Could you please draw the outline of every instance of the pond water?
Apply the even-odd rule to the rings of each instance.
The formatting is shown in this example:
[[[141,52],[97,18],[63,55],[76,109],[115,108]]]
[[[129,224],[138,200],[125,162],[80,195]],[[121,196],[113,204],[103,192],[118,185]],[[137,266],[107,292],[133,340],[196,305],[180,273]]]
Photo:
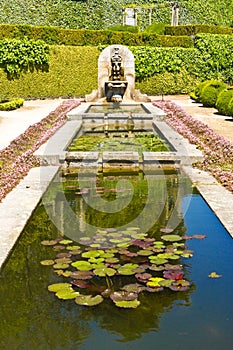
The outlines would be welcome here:
[[[1,320],[0,335],[0,349],[21,350],[35,349],[54,350],[125,349],[164,349],[168,350],[201,349],[230,349],[233,343],[232,327],[233,323],[232,283],[233,279],[233,241],[206,203],[187,178],[181,173],[166,174],[159,172],[155,174],[142,174],[113,176],[88,174],[84,173],[78,177],[58,175],[50,187],[28,223],[20,239],[0,275]],[[117,307],[110,298],[104,300],[101,304],[90,307],[78,305],[72,300],[61,300],[48,290],[48,285],[62,281],[66,282],[68,278],[55,273],[53,266],[43,266],[40,262],[46,259],[53,259],[61,251],[55,251],[53,246],[42,245],[41,241],[59,238],[71,240],[85,249],[84,243],[85,239],[89,240],[87,246],[93,243],[96,232],[102,232],[102,236],[116,232],[113,228],[120,232],[133,230],[159,242],[170,227],[173,235],[181,235],[185,240],[186,249],[193,250],[193,257],[181,257],[173,263],[183,265],[184,279],[190,282],[189,289],[177,292],[165,287],[163,291],[153,293],[145,291],[139,294],[140,305],[136,308],[130,309]],[[132,276],[120,276],[120,285],[131,282]],[[211,272],[219,274],[221,278],[212,278],[208,277]],[[106,240],[100,246],[91,249],[105,248]],[[115,240],[114,248],[121,244]]]
[[[131,104],[113,103],[109,103],[109,102],[105,104],[95,104],[90,106],[86,112],[87,113],[150,113],[147,109],[143,104],[134,104],[136,103]]]

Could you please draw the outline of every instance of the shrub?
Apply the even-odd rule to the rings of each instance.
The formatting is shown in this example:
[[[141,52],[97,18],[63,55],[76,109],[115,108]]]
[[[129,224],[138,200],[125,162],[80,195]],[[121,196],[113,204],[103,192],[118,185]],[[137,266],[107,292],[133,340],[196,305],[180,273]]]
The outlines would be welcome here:
[[[212,25],[202,24],[196,24],[192,25],[188,25],[170,26],[165,26],[165,29],[164,34],[167,35],[172,35],[176,36],[185,35],[194,36],[199,33],[221,34],[232,34],[232,28],[228,27]]]
[[[233,87],[229,87],[229,88],[222,90],[219,94],[216,103],[216,108],[220,114],[222,114],[228,116],[233,116]]]
[[[202,81],[204,82],[200,82],[190,94],[190,97],[197,102],[201,102],[200,100],[200,96],[203,88],[207,85],[209,81]]]
[[[154,23],[148,26],[144,29],[144,32],[149,33],[153,33],[161,35],[164,35],[165,28],[167,24],[163,23]]]
[[[120,25],[116,26],[111,26],[107,28],[107,30],[112,31],[124,31],[134,33],[138,33],[139,31],[139,30],[138,26],[124,25]]]
[[[146,94],[150,96],[155,96],[181,94],[189,94],[193,87],[199,83],[199,80],[192,75],[189,74],[186,69],[182,68],[180,72],[176,73],[168,72],[154,74],[153,76],[143,80],[135,83],[135,87],[141,91],[141,92]]]
[[[220,81],[215,80],[211,80],[206,82],[201,90],[199,99],[203,106],[208,107],[215,107],[217,99],[218,96],[221,91],[227,87],[228,86],[224,83]]]
[[[22,98],[13,98],[8,101],[4,101],[0,102],[0,110],[3,111],[7,111],[14,110],[22,106],[24,102],[24,99]]]

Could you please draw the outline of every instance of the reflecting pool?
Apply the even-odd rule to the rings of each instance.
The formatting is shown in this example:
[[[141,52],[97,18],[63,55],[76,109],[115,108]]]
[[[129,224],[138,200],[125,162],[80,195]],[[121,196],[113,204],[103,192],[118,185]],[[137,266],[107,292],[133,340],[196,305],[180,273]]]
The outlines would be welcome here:
[[[157,173],[140,174],[98,175],[83,173],[78,176],[58,174],[35,211],[0,275],[1,320],[0,335],[0,349],[82,350],[97,349],[164,349],[168,350],[199,349],[230,349],[233,343],[232,327],[233,323],[232,285],[233,277],[233,240],[185,175],[180,173]],[[118,308],[110,298],[106,298],[98,305],[89,307],[75,304],[74,300],[59,300],[54,294],[48,291],[48,286],[55,283],[68,281],[67,277],[57,274],[52,266],[43,266],[40,261],[55,259],[58,254],[68,250],[41,244],[44,240],[57,240],[55,246],[59,246],[61,240],[73,241],[70,245],[78,245],[88,252],[95,249],[106,249],[106,244],[112,244],[111,249],[120,249],[129,249],[122,238],[111,241],[107,236],[117,232],[135,231],[133,235],[142,234],[148,243],[161,241],[164,235],[178,235],[182,237],[179,242],[185,242],[185,250],[194,252],[189,258],[181,256],[172,263],[183,265],[184,278],[191,284],[185,291],[175,291],[165,287],[163,291],[151,292],[144,290],[138,297],[140,304],[137,308]],[[112,278],[114,283],[121,285],[132,282],[133,276],[116,276]],[[220,278],[209,278],[214,271]],[[149,262],[146,256],[144,266]],[[167,246],[174,244],[171,239]],[[139,238],[135,235],[137,244]]]

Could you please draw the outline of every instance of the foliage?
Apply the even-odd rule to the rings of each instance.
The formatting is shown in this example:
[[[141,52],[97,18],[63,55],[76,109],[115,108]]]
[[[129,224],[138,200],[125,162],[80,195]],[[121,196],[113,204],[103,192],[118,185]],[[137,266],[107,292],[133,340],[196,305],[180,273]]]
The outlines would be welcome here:
[[[0,67],[4,69],[7,73],[9,78],[19,77],[20,73],[23,71],[34,71],[34,69],[45,71],[48,67],[49,61],[49,46],[43,42],[38,40],[39,41],[29,40],[27,37],[21,40],[17,39],[5,39],[0,41]]]
[[[216,103],[216,107],[219,113],[224,115],[231,116],[233,117],[233,87],[229,87],[226,89],[222,90],[218,96]]]
[[[66,100],[56,110],[52,112],[46,117],[39,122],[31,126],[22,134],[12,141],[10,145],[4,149],[0,151],[1,164],[0,173],[0,201],[14,188],[33,166],[38,165],[38,161],[33,155],[34,152],[55,133],[55,131],[63,125],[66,120],[66,113],[80,104],[80,101],[76,100]]]
[[[16,109],[22,106],[24,102],[24,99],[22,98],[13,98],[15,99],[11,99],[8,101],[0,101],[0,110],[5,111],[15,110]]]
[[[195,39],[195,47],[201,54],[198,58],[196,64],[197,74],[201,80],[217,79],[222,80],[228,82],[233,82],[233,78],[232,61],[231,59],[233,50],[233,35],[204,34],[198,34]]]
[[[190,286],[190,282],[182,278],[184,275],[181,264],[172,264],[175,260],[180,262],[181,257],[189,258],[193,256],[193,252],[187,249],[183,237],[179,234],[162,235],[159,241],[145,233],[139,233],[140,227],[129,227],[123,231],[112,227],[105,230],[98,229],[93,236],[86,236],[80,237],[79,244],[79,250],[70,258],[73,252],[72,245],[75,244],[75,250],[78,242],[70,241],[69,246],[64,245],[62,237],[45,243],[50,247],[63,247],[62,259],[55,251],[53,263],[47,266],[52,266],[54,273],[61,277],[70,278],[68,283],[63,282],[51,284],[47,287],[49,291],[55,293],[58,298],[63,300],[74,299],[78,305],[93,306],[103,302],[105,299],[110,298],[117,307],[132,308],[137,308],[140,304],[139,298],[141,292],[157,293],[162,291],[166,288],[176,291],[186,291]],[[58,262],[64,262],[66,267],[60,269],[57,265]],[[87,188],[91,197],[92,195],[91,188]],[[131,283],[129,283],[129,276],[131,276]],[[44,245],[45,241],[40,242]],[[42,260],[42,265],[45,265]]]
[[[134,134],[135,137],[126,139],[117,137],[106,138],[105,135],[87,135],[79,136],[74,140],[70,146],[69,151],[85,151],[97,151],[101,152],[110,151],[136,151],[140,153],[147,150],[155,152],[168,151],[169,149],[167,145],[156,135],[152,134],[138,134],[136,131]]]
[[[1,24],[0,27],[0,38],[23,39],[27,36],[31,39],[37,40],[39,39],[49,44],[81,46],[92,45],[96,46],[100,44],[105,45],[116,43],[123,43],[126,45],[142,45],[165,46],[193,47],[193,43],[191,38],[187,36],[165,36],[163,35],[159,36],[153,33],[152,34],[144,33],[138,33],[138,28],[130,26],[112,26],[105,30],[73,29],[68,29],[44,26],[17,25]]]
[[[99,53],[98,49],[95,47],[80,47],[58,46],[50,46],[50,63],[48,72],[32,72],[22,73],[19,79],[12,80],[8,80],[3,70],[0,70],[0,96],[4,95],[7,91],[8,98],[19,96],[25,98],[46,98],[82,96],[90,92],[97,87],[98,74],[97,71],[97,64]]]
[[[204,158],[203,162],[197,163],[195,166],[211,173],[217,180],[220,183],[233,193],[233,150],[232,143],[220,135],[216,133],[204,123],[195,119],[174,103],[170,101],[154,101],[153,103],[158,107],[163,109],[167,114],[166,121],[182,135],[188,139],[193,144],[200,148],[204,154]]]
[[[141,92],[146,94],[150,96],[156,95],[183,94],[189,94],[193,89],[199,82],[199,79],[188,73],[186,69],[182,68],[178,73],[169,72],[165,71],[164,73],[157,73],[152,76],[142,80],[140,82],[136,81],[135,85]]]
[[[27,24],[42,26],[51,26],[76,29],[76,28],[95,29],[103,29],[112,25],[121,25],[121,14],[122,6],[126,7],[132,1],[118,0],[117,2],[112,0],[104,0],[100,1],[96,0],[77,1],[67,0],[23,0],[1,0],[0,23]],[[210,0],[180,0],[179,3],[180,24],[207,24],[229,26],[232,22],[232,0],[222,0],[218,2]],[[171,23],[171,6],[162,0],[157,0],[154,8],[152,12],[152,21],[155,23]],[[140,15],[140,24],[145,28],[148,24],[148,18],[147,11],[143,11]],[[151,5],[151,0],[134,0],[134,4],[142,6]]]
[[[151,33],[159,34],[160,35],[164,35],[165,33],[165,28],[166,24],[164,23],[154,23],[148,26],[144,29],[144,32]],[[180,35],[182,35],[181,33]]]
[[[124,31],[133,33],[137,33],[139,32],[139,28],[137,26],[123,25],[120,25],[116,26],[111,26],[107,28],[106,29],[110,31]]]
[[[135,70],[137,78],[139,81],[146,78],[154,75],[154,74],[166,72],[177,73],[181,71],[184,67],[190,73],[195,73],[195,63],[198,58],[199,54],[197,50],[193,49],[173,48],[167,48],[145,47],[130,47],[131,50],[135,56]]]
[[[200,94],[199,101],[206,107],[215,107],[218,96],[221,91],[227,87],[228,86],[224,83],[216,80],[209,80],[211,81],[207,81],[205,85],[203,87]]]
[[[186,25],[182,26],[183,25],[175,26],[166,26],[164,32],[165,35],[169,35],[182,36],[186,35],[190,36],[194,36],[199,33],[221,34],[232,34],[233,32],[232,28],[227,27],[212,25],[201,24],[197,24],[193,25],[189,24],[190,25]]]

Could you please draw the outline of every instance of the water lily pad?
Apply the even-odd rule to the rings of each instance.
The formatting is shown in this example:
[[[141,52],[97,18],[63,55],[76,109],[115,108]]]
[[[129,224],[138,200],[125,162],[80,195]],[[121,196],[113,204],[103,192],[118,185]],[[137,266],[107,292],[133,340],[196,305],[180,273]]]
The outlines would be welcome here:
[[[71,265],[75,267],[78,270],[84,271],[88,271],[92,270],[93,267],[91,263],[90,262],[81,260],[82,261],[77,261],[72,263]]]
[[[181,236],[173,234],[169,235],[165,235],[161,236],[162,239],[166,241],[172,241],[170,242],[179,241],[183,239]]]
[[[175,265],[171,264],[165,264],[165,266],[164,266],[166,270],[182,270],[183,266],[184,265],[178,264]]]
[[[53,268],[56,269],[67,269],[69,266],[69,264],[63,263],[57,263],[53,265]]]
[[[57,240],[44,240],[40,242],[42,243],[41,244],[45,246],[51,246],[57,244]]]
[[[157,256],[152,256],[154,255],[150,256],[149,257],[151,263],[156,265],[160,265],[164,264],[168,262],[168,260],[164,258],[160,258]]]
[[[129,284],[122,287],[121,289],[125,291],[130,292],[138,293],[142,292],[145,288],[142,284],[136,283],[132,283],[134,284]]]
[[[92,257],[88,259],[89,262],[95,264],[101,263],[106,259],[102,258],[98,258]]]
[[[158,287],[161,285],[158,283],[164,280],[164,278],[156,277],[151,277],[147,283],[146,284],[147,286],[152,287]]]
[[[164,271],[163,274],[164,278],[174,280],[179,280],[183,279],[184,273],[183,271],[179,270],[166,270],[168,271]]]
[[[55,262],[58,264],[62,263],[63,264],[69,264],[73,261],[69,258],[62,257],[64,258],[59,258],[55,259]]]
[[[138,273],[134,276],[136,277],[138,281],[143,282],[147,282],[152,276],[151,274],[147,273]]]
[[[158,265],[152,264],[153,265],[149,266],[149,269],[153,271],[162,271],[166,268],[162,265]]]
[[[105,259],[105,262],[108,263],[114,264],[119,262],[119,259],[114,257],[109,258]]]
[[[79,305],[88,306],[94,306],[99,304],[104,300],[102,296],[100,295],[93,296],[91,295],[80,295],[75,299],[75,303]]]
[[[91,271],[74,271],[73,273],[72,271],[71,278],[72,278],[80,280],[84,280],[91,279],[93,276],[93,272]]]
[[[56,256],[56,258],[69,258],[73,255],[72,254],[67,252],[68,253],[65,252],[63,253],[58,253]]]
[[[160,232],[166,233],[170,233],[174,231],[172,228],[162,228],[161,227]]]
[[[56,284],[52,284],[48,286],[48,290],[51,292],[55,292],[55,293],[59,291],[60,290],[64,289],[68,289],[72,287],[73,286],[69,283],[54,283]]]
[[[81,249],[80,248],[80,247],[81,246],[77,245],[70,246],[69,245],[65,248],[70,251],[77,250]]]
[[[118,301],[114,302],[117,307],[126,308],[136,308],[140,305],[140,301],[136,299],[135,299],[131,301]]]
[[[111,276],[112,276],[116,274],[116,270],[112,268],[106,267],[102,268],[98,268],[93,271],[94,274],[100,277]]]
[[[211,272],[208,276],[210,278],[220,278],[223,276],[221,275],[220,275],[215,272]]]
[[[174,291],[185,291],[189,288],[190,284],[188,281],[181,279],[183,280],[180,280],[173,282],[169,288]]]
[[[141,249],[143,250],[140,250],[136,253],[140,256],[148,256],[153,254],[153,251],[145,249]]]
[[[128,300],[126,301],[134,300],[138,297],[138,293],[125,291],[126,290],[121,290],[123,291],[116,291],[111,294],[110,297],[115,303],[115,301],[119,301]]]
[[[160,286],[165,287],[170,287],[174,281],[169,279],[166,279],[159,282],[159,284]]]
[[[66,239],[68,240],[66,240],[65,238],[63,241],[62,239],[59,243],[63,245],[67,245],[73,243],[73,241],[71,240]]]
[[[58,291],[55,295],[60,299],[66,300],[71,299],[75,299],[80,293],[76,291],[75,291],[71,288],[69,289],[62,289]]]
[[[54,260],[44,260],[40,262],[40,264],[46,266],[50,266],[54,264]]]

